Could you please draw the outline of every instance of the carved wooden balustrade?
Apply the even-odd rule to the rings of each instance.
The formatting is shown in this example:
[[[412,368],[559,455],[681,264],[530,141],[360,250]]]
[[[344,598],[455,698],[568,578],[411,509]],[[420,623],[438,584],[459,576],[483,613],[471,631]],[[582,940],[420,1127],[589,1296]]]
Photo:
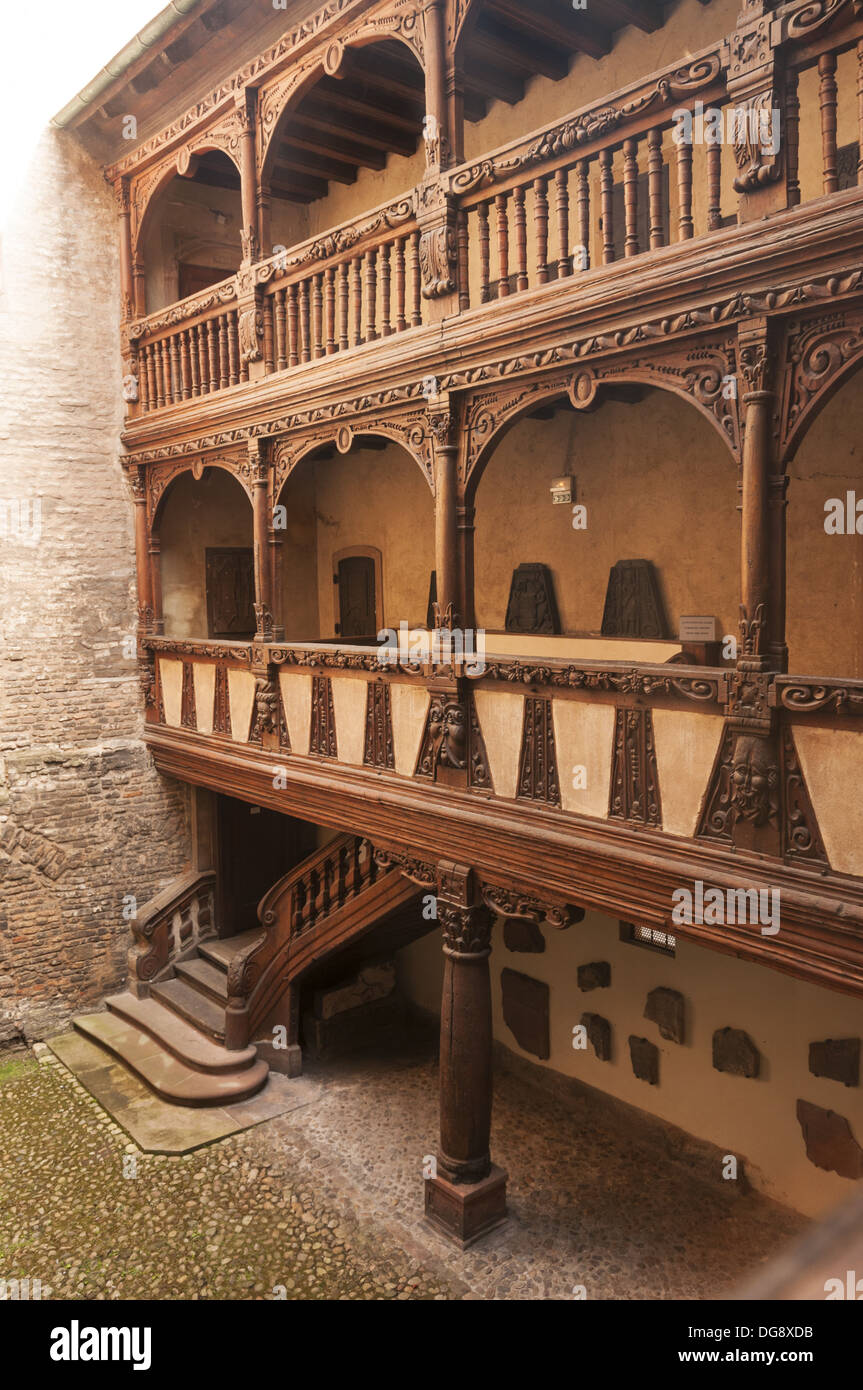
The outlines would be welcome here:
[[[257,908],[262,931],[259,937],[232,958],[228,974],[228,1003],[226,1017],[226,1047],[243,1048],[271,1018],[292,982],[314,963],[417,894],[417,888],[376,863],[369,844],[360,836],[341,834],[289,872],[268,891]],[[297,1020],[289,1020],[287,1025],[291,1031]]]
[[[198,944],[215,935],[215,871],[191,873],[178,880],[140,909],[131,921],[131,931],[134,943],[128,955],[129,975],[129,989],[139,998],[148,995],[150,985],[171,971],[177,962],[194,955]]]
[[[141,414],[172,406],[249,380],[248,361],[241,350],[238,315],[236,281],[232,278],[130,326],[130,338],[137,352],[138,398]]]

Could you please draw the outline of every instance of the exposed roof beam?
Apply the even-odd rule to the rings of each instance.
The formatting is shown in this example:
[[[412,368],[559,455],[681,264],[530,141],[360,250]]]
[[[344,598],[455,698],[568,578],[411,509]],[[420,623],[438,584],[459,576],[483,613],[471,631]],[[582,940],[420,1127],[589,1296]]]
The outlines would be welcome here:
[[[335,181],[346,185],[356,182],[357,174],[357,167],[343,161],[319,155],[313,157],[305,156],[289,143],[283,143],[277,152],[274,173],[275,181],[281,181],[282,174],[287,174],[289,179],[294,171]]]
[[[498,99],[512,105],[522,100],[524,93],[524,84],[521,80],[508,75],[476,59],[469,49],[464,66],[465,81],[468,85],[478,90],[484,95],[493,99]]]
[[[515,37],[511,40],[479,26],[474,33],[471,44],[472,49],[491,65],[508,69],[510,75],[521,77],[537,74],[556,81],[567,76],[569,68],[569,53],[559,48],[555,51],[537,43],[525,33],[521,43]]]
[[[369,117],[380,124],[397,127],[418,139],[420,131],[420,124],[414,111],[380,102],[373,94],[363,94],[344,87],[332,79],[322,79],[308,95],[321,100],[328,109],[348,112],[352,116]],[[299,107],[301,114],[305,115],[305,101]],[[360,133],[366,139],[366,133],[364,128]]]
[[[610,30],[586,18],[583,12],[551,15],[548,11],[535,7],[527,14],[522,0],[493,0],[493,12],[515,27],[529,26],[530,33],[553,45],[562,47],[570,51],[581,51],[594,58],[604,57],[611,51],[612,43]]]
[[[325,197],[328,191],[327,182],[323,179],[293,172],[281,183],[274,181],[271,187],[271,192],[275,192],[277,196],[298,197],[307,201]],[[280,190],[292,190],[287,192],[280,193]]]
[[[653,32],[662,26],[663,20],[660,5],[653,0],[599,0],[603,17],[608,19],[616,29],[631,24],[645,32]]]
[[[310,125],[295,119],[290,119],[283,136],[293,147],[327,157],[334,154],[352,164],[381,171],[386,165],[386,152],[373,148],[370,144],[353,139],[341,138],[337,147],[320,136],[316,139],[314,128]]]

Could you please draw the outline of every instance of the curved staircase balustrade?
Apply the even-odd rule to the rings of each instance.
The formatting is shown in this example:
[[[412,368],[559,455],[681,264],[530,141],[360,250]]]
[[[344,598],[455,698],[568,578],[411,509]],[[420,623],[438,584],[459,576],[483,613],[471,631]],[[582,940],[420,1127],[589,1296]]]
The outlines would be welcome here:
[[[199,943],[215,936],[215,870],[194,871],[176,880],[139,910],[130,923],[133,945],[128,954],[130,992],[139,998],[147,997],[150,985],[171,969],[176,962],[194,954]]]
[[[323,924],[334,925],[341,920],[342,910],[389,871],[381,869],[374,860],[370,845],[361,837],[348,833],[338,836],[294,868],[268,890],[257,909],[262,929],[260,936],[232,958],[228,973],[225,1045],[231,1049],[244,1047],[299,970],[298,962],[306,953],[296,949],[307,938],[317,940]]]

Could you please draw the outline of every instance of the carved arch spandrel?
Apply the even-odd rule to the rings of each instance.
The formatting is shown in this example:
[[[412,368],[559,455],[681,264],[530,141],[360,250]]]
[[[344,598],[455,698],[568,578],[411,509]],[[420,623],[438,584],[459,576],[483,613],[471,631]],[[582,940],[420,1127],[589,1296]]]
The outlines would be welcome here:
[[[591,409],[602,402],[603,388],[641,384],[669,391],[692,404],[718,431],[735,462],[740,462],[741,435],[736,378],[736,349],[734,339],[725,339],[693,348],[682,344],[679,350],[658,355],[625,356],[524,382],[505,382],[469,396],[466,412],[466,443],[460,459],[460,487],[467,500],[472,500],[484,468],[505,433],[530,412],[547,403],[567,397],[577,410]]]
[[[268,85],[261,88],[258,104],[256,155],[258,177],[263,177],[273,138],[287,110],[298,101],[299,97],[325,75],[335,76],[339,71],[346,50],[366,47],[391,39],[399,40],[409,48],[423,72],[425,63],[424,14],[421,5],[410,0],[396,0],[376,14],[357,22],[338,35],[327,36],[300,63]]]
[[[432,494],[434,494],[433,441],[425,410],[384,419],[356,420],[349,424],[330,424],[314,432],[275,440],[273,447],[273,505],[277,504],[290,476],[305,457],[324,445],[334,445],[342,455],[347,454],[355,442],[360,444],[364,436],[382,436],[401,446],[420,468]]]
[[[211,127],[195,136],[186,144],[175,150],[132,180],[130,188],[130,211],[132,254],[134,260],[139,257],[149,212],[158,194],[176,176],[182,177],[189,171],[193,157],[214,149],[225,153],[235,166],[239,176],[240,168],[238,148],[242,131],[243,113],[235,107],[226,113]]]
[[[191,473],[198,481],[208,468],[218,468],[229,473],[243,488],[252,506],[251,469],[247,453],[236,455],[219,455],[169,460],[152,465],[147,469],[146,492],[148,525],[151,532],[156,531],[161,523],[161,514],[165,497],[171,484],[183,473]]]
[[[779,459],[782,464],[789,462],[819,414],[840,388],[857,370],[863,362],[863,306],[837,309],[831,312],[790,321],[787,327],[783,360],[779,417]]]

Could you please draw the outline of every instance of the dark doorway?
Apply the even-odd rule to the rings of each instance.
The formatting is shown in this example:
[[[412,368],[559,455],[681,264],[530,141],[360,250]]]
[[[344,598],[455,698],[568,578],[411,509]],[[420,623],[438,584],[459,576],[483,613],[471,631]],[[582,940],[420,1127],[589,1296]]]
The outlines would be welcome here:
[[[253,549],[244,547],[208,548],[206,550],[206,588],[208,631],[210,637],[234,640],[245,640],[251,638],[255,631],[254,600],[254,566]]]
[[[337,631],[340,636],[348,639],[375,642],[377,632],[375,578],[375,562],[371,556],[355,555],[339,559],[336,578],[339,594],[339,621]]]
[[[229,936],[258,926],[257,905],[264,893],[281,877],[316,849],[316,828],[306,822],[220,794],[218,798],[218,836],[222,934]]]

